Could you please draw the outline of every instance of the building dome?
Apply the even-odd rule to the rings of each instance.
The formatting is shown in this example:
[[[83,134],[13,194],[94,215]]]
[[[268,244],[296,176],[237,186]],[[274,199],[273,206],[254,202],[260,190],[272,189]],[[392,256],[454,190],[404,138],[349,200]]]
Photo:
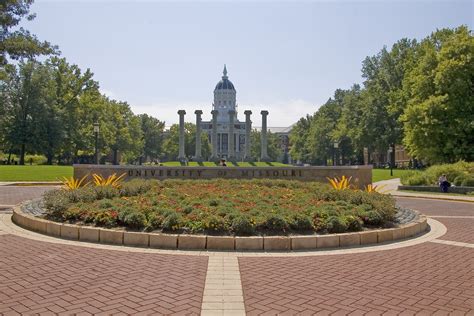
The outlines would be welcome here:
[[[215,90],[235,90],[233,83],[228,79],[226,66],[224,66],[223,74],[222,79],[217,84],[215,88]]]
[[[235,90],[233,83],[230,80],[226,79],[221,79],[217,84],[215,88],[215,90],[222,90],[226,89]]]

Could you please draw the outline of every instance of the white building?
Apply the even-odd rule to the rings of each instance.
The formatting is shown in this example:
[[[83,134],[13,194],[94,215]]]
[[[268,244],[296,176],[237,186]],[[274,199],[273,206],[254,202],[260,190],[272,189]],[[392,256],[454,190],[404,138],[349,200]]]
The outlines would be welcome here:
[[[234,147],[235,160],[242,160],[244,157],[245,145],[246,141],[245,122],[240,122],[238,118],[238,106],[236,100],[236,90],[232,82],[228,79],[226,66],[224,65],[223,75],[221,80],[217,84],[214,90],[214,101],[212,105],[212,109],[217,111],[217,156],[220,158],[229,158],[230,146]],[[211,143],[212,131],[212,121],[201,121],[202,131],[207,133],[209,136],[209,140]],[[231,119],[233,122],[233,143],[230,137],[230,129]]]

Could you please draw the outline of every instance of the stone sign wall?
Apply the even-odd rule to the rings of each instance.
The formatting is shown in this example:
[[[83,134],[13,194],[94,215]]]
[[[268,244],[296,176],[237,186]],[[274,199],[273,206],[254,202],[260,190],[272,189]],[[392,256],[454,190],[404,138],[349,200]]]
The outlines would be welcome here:
[[[347,177],[353,177],[351,183],[357,186],[362,187],[372,182],[372,166],[344,166],[312,167],[169,167],[157,166],[109,165],[74,165],[74,177],[81,178],[86,175],[99,174],[106,177],[115,173],[118,175],[125,173],[127,179],[139,178],[164,180],[162,179],[207,179],[218,178],[241,179],[264,178],[327,182],[326,177],[340,177],[344,175]]]

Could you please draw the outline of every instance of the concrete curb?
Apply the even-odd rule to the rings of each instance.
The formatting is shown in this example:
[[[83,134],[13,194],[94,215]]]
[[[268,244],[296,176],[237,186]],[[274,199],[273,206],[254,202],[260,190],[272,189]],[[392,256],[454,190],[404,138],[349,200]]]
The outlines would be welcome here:
[[[429,229],[426,216],[420,215],[418,220],[400,226],[396,228],[339,234],[300,236],[257,236],[247,237],[192,235],[180,235],[134,232],[106,229],[61,223],[45,220],[22,212],[21,206],[14,206],[12,220],[18,226],[46,235],[77,241],[84,241],[105,244],[158,248],[163,249],[183,249],[236,251],[243,250],[270,251],[284,251],[347,247],[358,247],[372,244],[383,243],[415,237],[425,232]]]
[[[448,201],[459,202],[474,203],[474,201],[472,200],[465,199],[461,198],[450,198],[438,197],[437,195],[429,196],[424,195],[424,196],[411,195],[395,194],[390,193],[391,196],[395,198],[398,197],[407,198],[426,199],[439,200]]]

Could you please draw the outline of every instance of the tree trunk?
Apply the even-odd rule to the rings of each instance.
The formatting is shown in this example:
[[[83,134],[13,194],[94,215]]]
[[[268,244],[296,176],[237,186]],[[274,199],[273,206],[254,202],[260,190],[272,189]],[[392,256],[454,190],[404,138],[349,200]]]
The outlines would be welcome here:
[[[24,143],[22,145],[21,143],[20,156],[19,165],[24,165],[25,163],[25,147],[26,147]]]
[[[114,149],[113,152],[113,163],[114,165],[118,165],[118,150]]]
[[[52,165],[53,161],[53,154],[47,154],[47,165]]]

